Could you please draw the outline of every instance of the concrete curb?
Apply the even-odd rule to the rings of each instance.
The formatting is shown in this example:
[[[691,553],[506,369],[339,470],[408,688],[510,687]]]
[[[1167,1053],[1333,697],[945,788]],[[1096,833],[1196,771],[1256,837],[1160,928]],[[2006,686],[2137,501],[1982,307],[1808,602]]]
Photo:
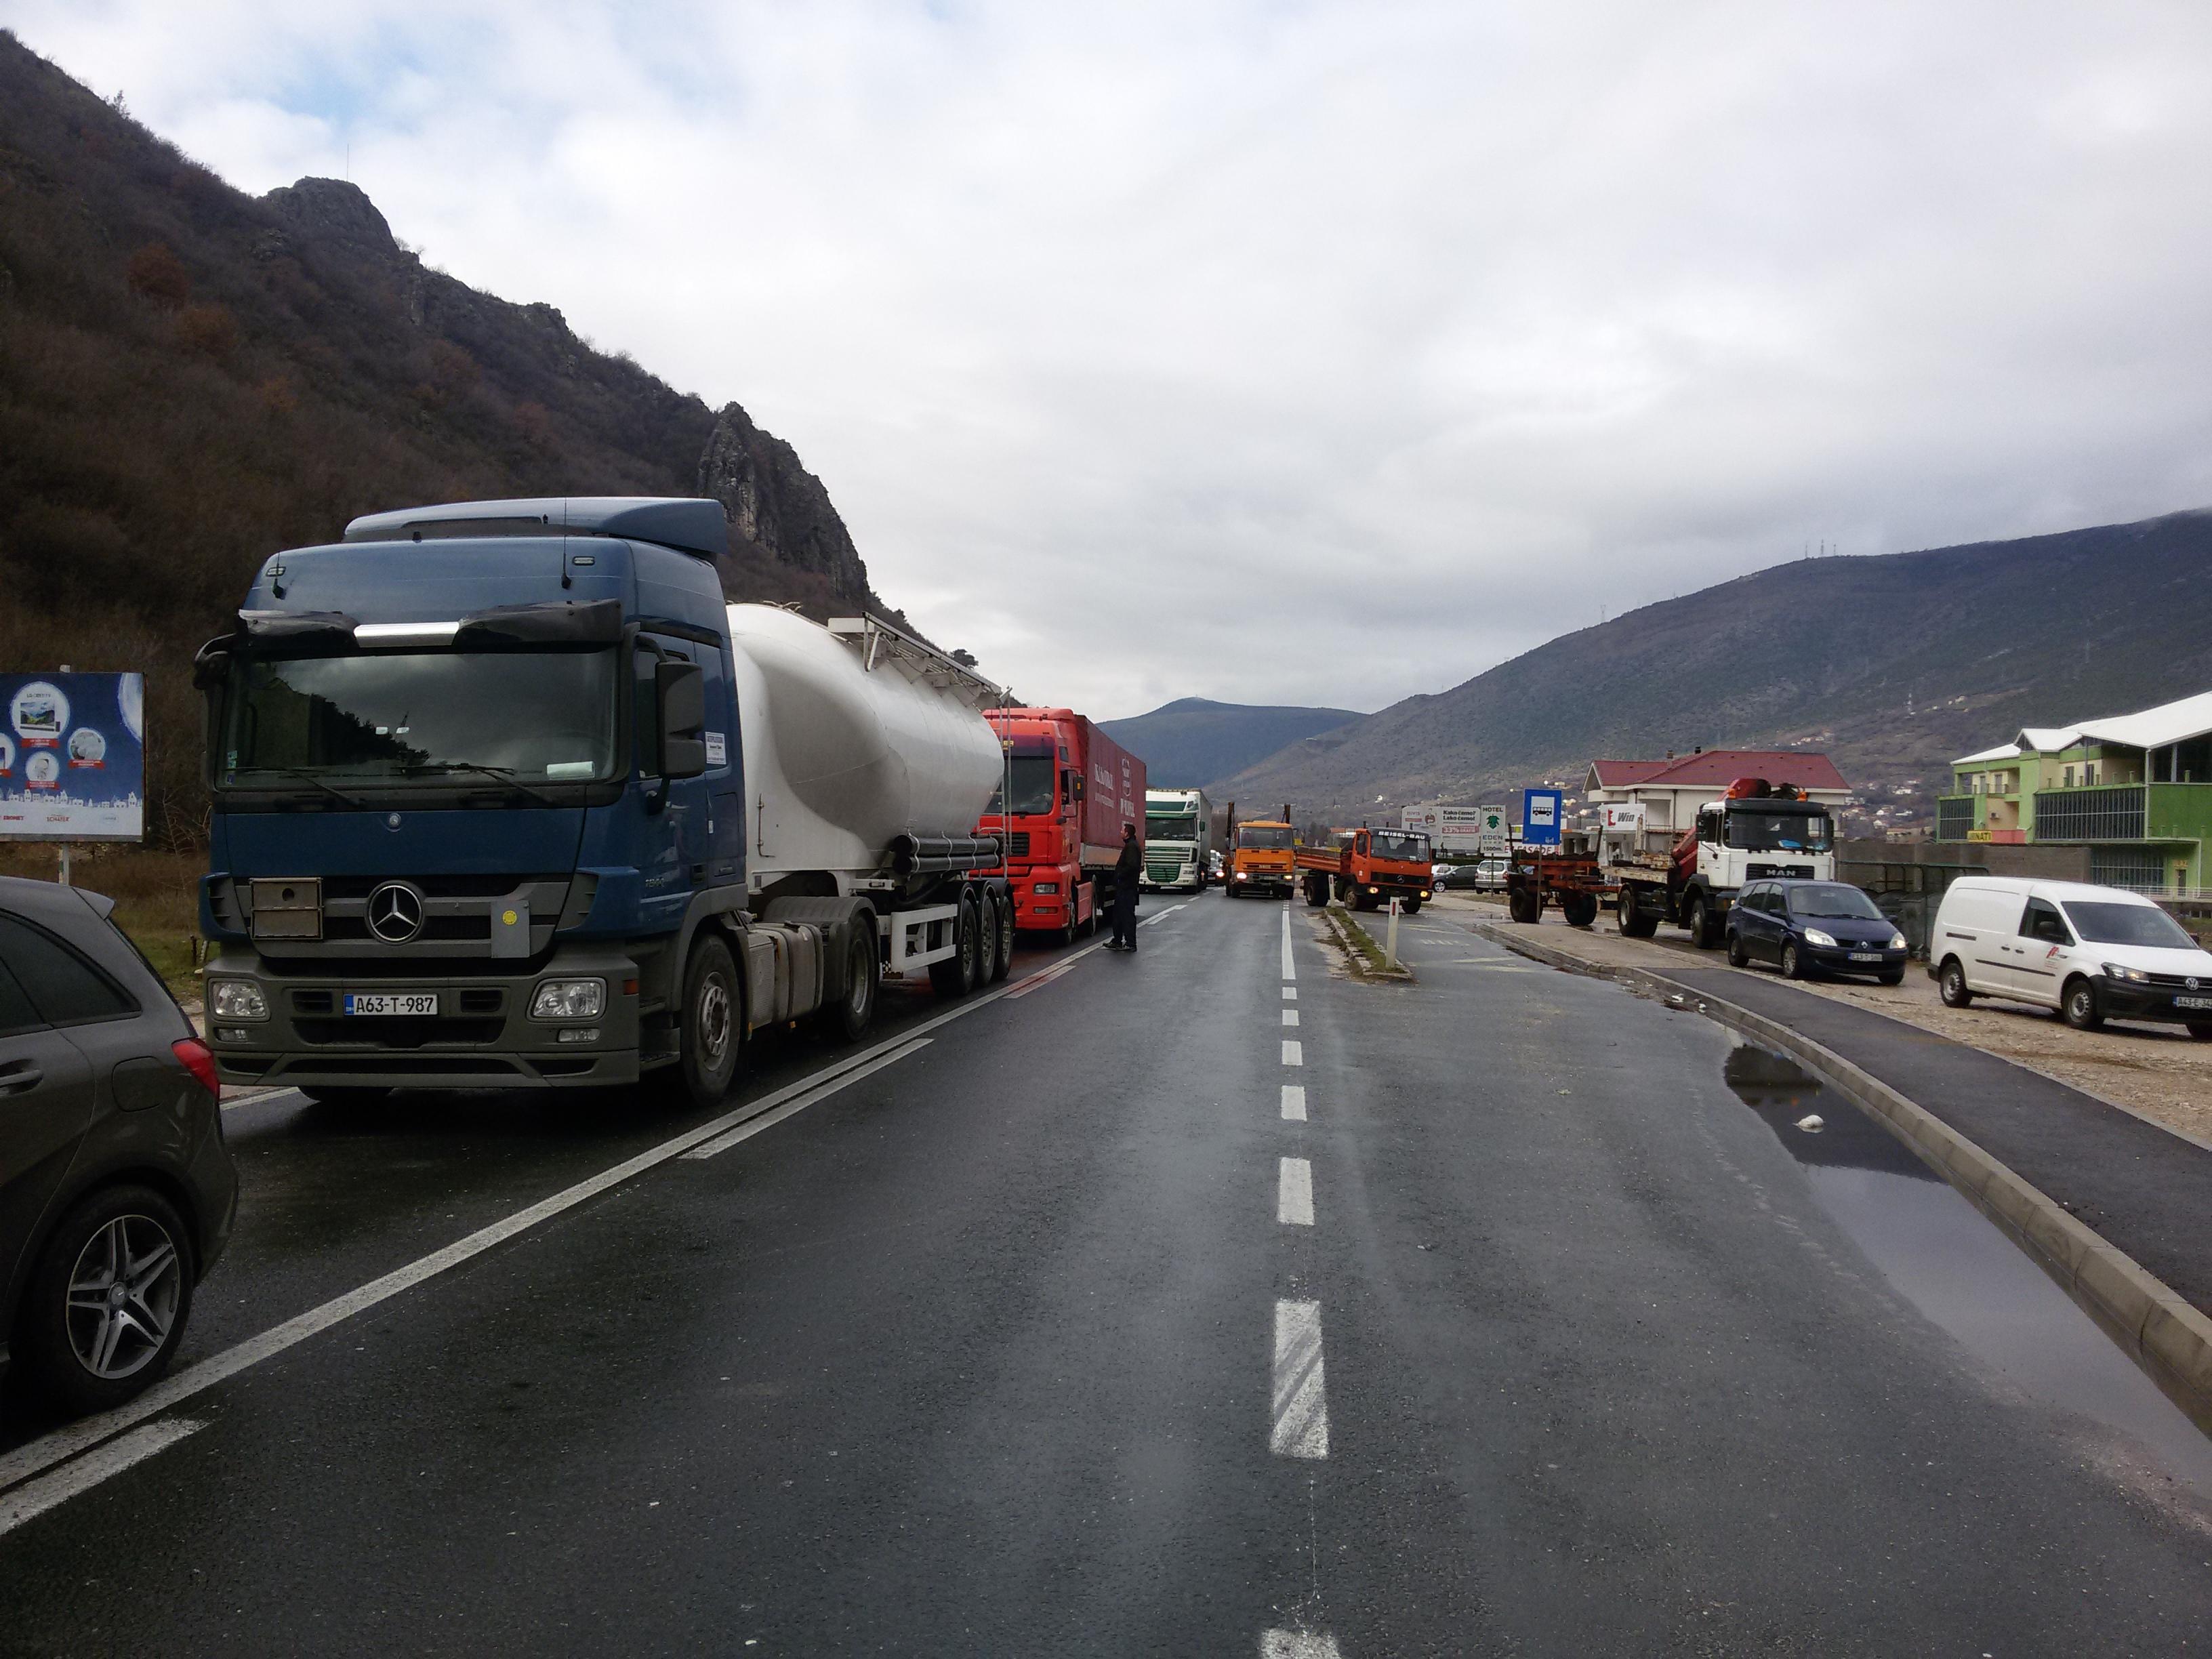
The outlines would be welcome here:
[[[1347,929],[1358,932],[1380,954],[1382,945],[1347,914],[1341,914],[1334,905],[1322,908],[1319,913],[1346,957],[1348,969],[1353,977],[1366,982],[1387,984],[1417,984],[1415,973],[1401,961],[1395,969],[1370,966],[1355,942],[1348,936]]]
[[[1485,921],[1475,921],[1470,931],[1522,956],[1564,970],[1609,980],[1678,1002],[1766,1046],[1785,1052],[1888,1127],[1925,1163],[1988,1215],[2112,1335],[2199,1426],[2212,1433],[2212,1318],[1953,1127],[1841,1055],[1767,1017],[1649,970],[1594,963]]]

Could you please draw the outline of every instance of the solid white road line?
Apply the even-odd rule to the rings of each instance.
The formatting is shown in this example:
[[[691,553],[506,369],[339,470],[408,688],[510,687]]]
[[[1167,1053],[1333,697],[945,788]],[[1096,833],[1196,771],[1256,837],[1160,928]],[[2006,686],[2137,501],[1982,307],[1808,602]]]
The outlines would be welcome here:
[[[1139,926],[1150,926],[1165,919],[1187,906],[1189,902],[1186,901],[1170,906],[1139,923]]]
[[[1309,1159],[1285,1157],[1279,1159],[1278,1221],[1282,1224],[1312,1226],[1314,1220],[1311,1170]]]
[[[757,1101],[750,1102],[536,1203],[454,1243],[168,1376],[127,1404],[64,1426],[0,1455],[0,1492],[16,1485],[350,1317],[435,1276],[798,1097],[950,1023],[988,1007],[1016,988],[1012,982],[972,997],[898,1036],[845,1057]],[[1094,944],[1079,955],[1103,949]]]
[[[1286,981],[1294,980],[1296,976],[1291,945],[1291,939],[1289,909],[1285,908],[1281,915],[1280,946],[1280,966],[1281,978]]]
[[[1312,1459],[1326,1458],[1328,1453],[1328,1430],[1318,1302],[1279,1300],[1275,1304],[1271,1450],[1277,1455]]]
[[[1306,1121],[1306,1091],[1303,1085],[1282,1085],[1280,1098],[1280,1115],[1285,1121]]]
[[[1281,1026],[1287,1028],[1299,1027],[1300,1022],[1299,1010],[1286,1008],[1281,1011]]]
[[[1285,985],[1281,988],[1282,1000],[1285,1001],[1297,1001],[1298,995],[1296,986]]]
[[[1340,1659],[1340,1650],[1333,1636],[1326,1632],[1271,1630],[1263,1633],[1261,1646],[1261,1659]]]
[[[1281,1063],[1286,1066],[1303,1066],[1302,1044],[1298,1041],[1285,1039],[1281,1043]]]
[[[44,1477],[17,1486],[0,1497],[0,1534],[3,1534],[83,1491],[154,1455],[199,1430],[204,1424],[196,1419],[173,1418],[132,1430]]]
[[[930,1044],[932,1039],[923,1038],[913,1041],[866,1065],[859,1066],[681,1155],[686,1160],[702,1160],[714,1157],[870,1075],[899,1061]]]

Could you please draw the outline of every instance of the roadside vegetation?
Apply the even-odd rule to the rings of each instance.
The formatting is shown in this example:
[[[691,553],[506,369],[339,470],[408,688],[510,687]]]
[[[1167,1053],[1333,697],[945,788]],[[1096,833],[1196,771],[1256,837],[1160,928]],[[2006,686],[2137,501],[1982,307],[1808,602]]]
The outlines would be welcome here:
[[[1402,964],[1391,968],[1382,948],[1342,902],[1331,902],[1322,913],[1337,936],[1355,975],[1366,978],[1411,982],[1414,975]]]
[[[79,845],[72,850],[72,885],[115,900],[114,919],[179,999],[197,998],[199,993],[193,950],[198,935],[198,880],[204,867],[204,854],[121,845]],[[0,844],[0,874],[52,881],[59,870],[58,848],[47,844]]]

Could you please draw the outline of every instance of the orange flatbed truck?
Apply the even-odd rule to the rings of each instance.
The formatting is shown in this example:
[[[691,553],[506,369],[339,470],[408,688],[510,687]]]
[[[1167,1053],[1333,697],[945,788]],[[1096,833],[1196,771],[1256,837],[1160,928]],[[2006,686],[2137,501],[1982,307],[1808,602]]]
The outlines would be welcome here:
[[[1401,901],[1403,914],[1414,915],[1433,893],[1433,873],[1429,838],[1425,832],[1364,828],[1334,832],[1329,847],[1297,848],[1295,859],[1308,904],[1319,908],[1334,896],[1358,911],[1383,908],[1393,897]]]
[[[1230,896],[1240,898],[1257,894],[1288,898],[1297,882],[1293,828],[1286,820],[1248,820],[1234,825],[1226,885]]]

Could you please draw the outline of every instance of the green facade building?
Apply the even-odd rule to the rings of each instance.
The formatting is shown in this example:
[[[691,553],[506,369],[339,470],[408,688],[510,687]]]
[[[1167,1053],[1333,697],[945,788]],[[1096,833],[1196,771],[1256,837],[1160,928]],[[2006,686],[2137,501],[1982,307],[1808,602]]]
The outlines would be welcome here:
[[[2059,843],[2088,846],[2094,881],[2147,891],[2197,897],[2209,885],[2206,845],[2212,838],[2212,692],[2142,712],[2065,727],[2023,729],[2012,742],[1954,762],[1954,791],[1937,802],[1936,840],[2017,844]]]

